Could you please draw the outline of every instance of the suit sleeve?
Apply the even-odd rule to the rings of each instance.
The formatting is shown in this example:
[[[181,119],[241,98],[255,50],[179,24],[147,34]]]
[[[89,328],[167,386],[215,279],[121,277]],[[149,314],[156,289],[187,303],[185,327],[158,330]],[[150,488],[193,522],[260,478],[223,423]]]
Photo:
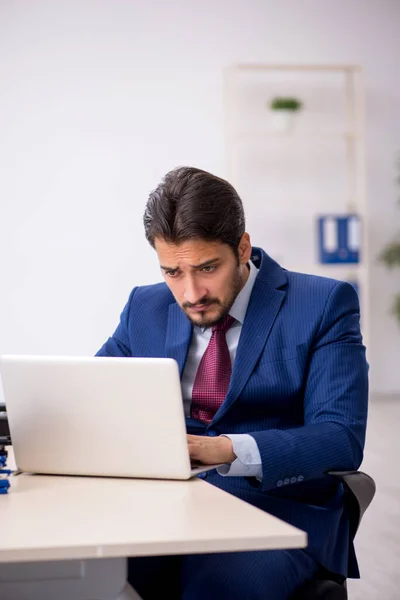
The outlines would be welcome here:
[[[294,481],[305,481],[322,476],[329,470],[357,470],[362,461],[367,419],[368,389],[368,368],[359,323],[359,304],[356,292],[350,284],[338,281],[329,295],[314,344],[308,370],[304,393],[304,425],[295,429],[249,432],[256,441],[261,455],[263,476],[261,483],[251,480],[252,484],[266,491]]]
[[[96,354],[96,356],[115,357],[128,357],[132,355],[131,352],[129,337],[129,325],[130,309],[133,298],[137,288],[134,288],[131,293],[127,302],[121,314],[119,323],[114,333],[104,344]]]

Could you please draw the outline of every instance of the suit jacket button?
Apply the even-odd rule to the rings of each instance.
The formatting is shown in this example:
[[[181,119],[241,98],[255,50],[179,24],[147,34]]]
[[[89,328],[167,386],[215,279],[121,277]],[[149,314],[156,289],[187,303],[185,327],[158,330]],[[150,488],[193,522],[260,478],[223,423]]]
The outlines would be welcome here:
[[[290,479],[290,483],[292,484],[297,483],[297,477],[291,477]]]
[[[304,480],[304,476],[303,475],[299,475],[297,478],[297,482],[302,482]]]
[[[290,483],[290,479],[289,478],[285,478],[283,482],[285,484],[283,485],[288,485]]]
[[[276,485],[278,486],[276,487],[280,487],[283,486],[283,482],[282,480],[278,480]]]

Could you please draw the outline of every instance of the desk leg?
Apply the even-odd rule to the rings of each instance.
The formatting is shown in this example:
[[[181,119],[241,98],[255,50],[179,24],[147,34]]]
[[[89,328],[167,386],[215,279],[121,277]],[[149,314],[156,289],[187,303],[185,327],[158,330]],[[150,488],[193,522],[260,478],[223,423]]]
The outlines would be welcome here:
[[[121,557],[100,559],[17,563],[0,563],[0,600],[71,600],[75,599],[86,600],[142,600],[127,583],[127,560]]]
[[[132,587],[128,582],[125,587],[121,593],[116,600],[142,600],[142,599],[139,595]]]

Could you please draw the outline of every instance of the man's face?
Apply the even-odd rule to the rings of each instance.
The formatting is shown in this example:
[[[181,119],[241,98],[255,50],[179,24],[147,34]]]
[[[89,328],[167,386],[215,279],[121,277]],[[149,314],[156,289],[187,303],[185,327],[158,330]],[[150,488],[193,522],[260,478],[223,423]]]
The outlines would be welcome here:
[[[235,255],[231,247],[226,244],[199,239],[195,239],[177,244],[171,244],[159,238],[155,239],[155,247],[165,280],[175,299],[192,323],[201,327],[209,327],[221,320],[229,311],[235,299],[247,280],[248,274],[247,263],[251,254],[251,246],[249,236],[245,232],[238,247],[239,260]]]

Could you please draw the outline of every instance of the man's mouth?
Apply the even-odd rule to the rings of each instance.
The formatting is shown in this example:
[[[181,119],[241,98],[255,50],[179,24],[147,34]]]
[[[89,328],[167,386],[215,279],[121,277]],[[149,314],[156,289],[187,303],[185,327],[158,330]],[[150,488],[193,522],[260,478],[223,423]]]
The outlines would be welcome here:
[[[206,310],[209,306],[209,304],[205,304],[201,305],[197,305],[190,307],[189,306],[189,310],[196,312],[202,312]]]

